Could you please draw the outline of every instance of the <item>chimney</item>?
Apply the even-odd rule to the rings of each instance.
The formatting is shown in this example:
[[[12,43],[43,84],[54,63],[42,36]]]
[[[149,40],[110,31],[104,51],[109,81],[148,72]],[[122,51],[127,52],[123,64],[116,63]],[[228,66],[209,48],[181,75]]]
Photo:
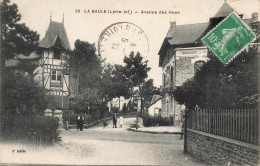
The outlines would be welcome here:
[[[176,21],[172,21],[170,22],[170,26],[167,36],[167,38],[173,38],[175,36],[176,32]]]
[[[253,12],[252,15],[252,21],[254,22],[258,21],[258,12]]]

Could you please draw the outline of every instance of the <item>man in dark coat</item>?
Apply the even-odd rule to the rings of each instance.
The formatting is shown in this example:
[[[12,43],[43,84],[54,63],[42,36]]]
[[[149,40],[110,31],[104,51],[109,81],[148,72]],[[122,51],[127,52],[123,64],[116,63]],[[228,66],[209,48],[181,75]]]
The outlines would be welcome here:
[[[113,117],[113,129],[114,127],[117,128],[116,123],[117,125],[117,119],[116,112]]]
[[[79,117],[78,115],[77,126],[77,130],[80,129],[80,131],[83,131],[83,124],[84,118],[82,113]]]

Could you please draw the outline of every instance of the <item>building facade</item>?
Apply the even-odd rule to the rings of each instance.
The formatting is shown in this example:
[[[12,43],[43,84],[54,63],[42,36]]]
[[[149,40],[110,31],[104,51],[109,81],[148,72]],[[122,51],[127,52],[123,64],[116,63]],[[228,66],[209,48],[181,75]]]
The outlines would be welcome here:
[[[44,38],[40,41],[39,46],[37,53],[39,57],[39,64],[38,68],[34,72],[36,81],[40,83],[44,89],[48,90],[48,95],[52,97],[58,108],[65,109],[70,109],[70,100],[73,99],[78,92],[78,79],[77,74],[70,70],[66,62],[66,58],[71,55],[69,53],[71,49],[65,28],[64,23],[55,22],[50,20],[49,26]]]
[[[153,95],[151,102],[151,104],[148,109],[148,111],[149,115],[154,116],[161,116],[161,107],[162,103],[161,100],[161,96],[159,95]]]
[[[208,48],[202,43],[201,38],[205,36],[208,32],[227,16],[235,10],[229,5],[229,4],[225,2],[213,18],[212,16],[207,23],[203,23],[180,25],[176,25],[176,22],[171,22],[170,27],[166,36],[159,51],[159,65],[162,69],[162,87],[163,91],[162,104],[162,117],[168,117],[173,114],[174,120],[174,124],[179,124],[182,120],[183,115],[185,107],[184,107],[176,102],[173,97],[173,92],[177,87],[182,85],[186,81],[192,78],[197,71],[202,67],[202,65],[208,61]],[[259,23],[258,18],[258,13],[254,12],[251,19],[243,19],[251,28],[257,23]],[[243,14],[238,14],[242,18]]]

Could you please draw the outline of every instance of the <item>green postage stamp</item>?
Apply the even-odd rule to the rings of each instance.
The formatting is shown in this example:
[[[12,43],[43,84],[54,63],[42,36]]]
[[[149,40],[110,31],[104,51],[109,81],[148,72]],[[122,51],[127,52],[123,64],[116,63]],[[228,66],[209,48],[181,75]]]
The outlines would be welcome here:
[[[203,43],[207,45],[215,54],[220,60],[222,63],[226,64],[228,63],[236,56],[251,42],[256,38],[254,34],[248,27],[239,17],[235,12],[233,12],[219,24],[204,37],[202,39]]]

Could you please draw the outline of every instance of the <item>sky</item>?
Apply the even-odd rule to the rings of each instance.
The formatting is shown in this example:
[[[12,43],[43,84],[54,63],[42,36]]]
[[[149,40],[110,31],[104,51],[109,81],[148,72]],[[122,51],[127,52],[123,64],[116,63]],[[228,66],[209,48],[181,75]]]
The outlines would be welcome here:
[[[101,33],[107,27],[112,24],[120,22],[129,22],[141,28],[146,35],[149,46],[149,51],[145,58],[148,62],[148,66],[152,68],[148,74],[150,78],[154,79],[154,83],[157,87],[161,86],[162,80],[162,70],[159,66],[159,57],[158,53],[170,26],[170,21],[176,21],[176,25],[200,23],[208,22],[210,17],[215,15],[224,2],[224,0],[97,0],[29,0],[11,0],[11,3],[16,3],[22,16],[20,23],[24,23],[31,29],[38,32],[41,40],[43,38],[50,22],[50,14],[52,17],[52,21],[62,22],[63,14],[64,12],[64,23],[71,47],[74,48],[74,42],[78,39],[92,43],[95,43],[97,48],[98,39]],[[240,14],[242,12],[244,18],[251,18],[251,13],[259,11],[259,0],[227,0],[230,6]],[[117,59],[123,59],[123,55],[111,55],[111,57],[102,57],[107,59],[107,63],[119,63]],[[108,13],[109,10],[113,11],[118,10],[128,10],[132,12],[132,14]],[[92,13],[92,10],[106,10],[106,13]],[[143,14],[142,12],[156,11],[156,14]],[[174,11],[180,14],[173,14],[168,11]],[[90,13],[85,13],[84,10],[86,11],[90,10]]]

